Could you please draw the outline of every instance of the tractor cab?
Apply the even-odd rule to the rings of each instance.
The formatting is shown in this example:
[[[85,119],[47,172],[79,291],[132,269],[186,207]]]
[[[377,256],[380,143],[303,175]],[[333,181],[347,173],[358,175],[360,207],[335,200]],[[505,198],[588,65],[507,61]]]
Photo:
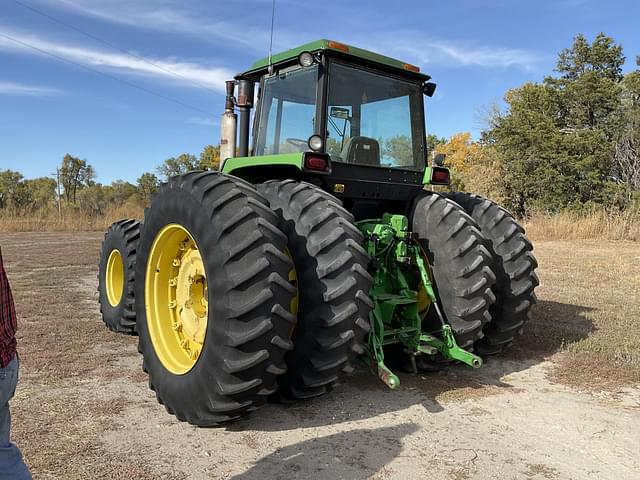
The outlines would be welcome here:
[[[424,96],[433,94],[436,86],[415,66],[361,49],[329,40],[319,40],[258,61],[247,71],[237,76],[238,95],[228,100],[228,107],[240,110],[239,142],[238,149],[240,157],[235,157],[234,123],[223,121],[222,144],[233,148],[223,149],[223,171],[252,180],[265,177],[302,179],[314,183],[342,199],[357,217],[376,215],[378,209],[402,211],[389,205],[396,202],[403,207],[427,183],[432,183],[432,169],[425,170],[427,157],[424,109]],[[251,148],[249,148],[249,122],[255,84],[259,86],[253,122]],[[225,124],[232,127],[225,132]]]

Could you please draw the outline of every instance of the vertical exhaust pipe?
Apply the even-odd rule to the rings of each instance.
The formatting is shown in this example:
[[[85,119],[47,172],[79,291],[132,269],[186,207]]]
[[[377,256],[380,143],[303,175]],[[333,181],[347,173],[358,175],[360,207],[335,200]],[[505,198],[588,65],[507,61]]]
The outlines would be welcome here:
[[[254,82],[239,77],[238,82],[238,96],[237,105],[240,113],[239,122],[239,133],[238,137],[239,147],[239,156],[244,157],[248,156],[249,150],[249,135],[250,111],[253,106],[254,96]]]
[[[236,142],[237,116],[234,111],[235,100],[234,97],[234,91],[235,81],[231,80],[232,81],[226,81],[226,94],[225,109],[221,119],[220,148],[220,157],[222,162],[220,168],[221,169],[224,162],[227,158],[232,158],[236,156]]]

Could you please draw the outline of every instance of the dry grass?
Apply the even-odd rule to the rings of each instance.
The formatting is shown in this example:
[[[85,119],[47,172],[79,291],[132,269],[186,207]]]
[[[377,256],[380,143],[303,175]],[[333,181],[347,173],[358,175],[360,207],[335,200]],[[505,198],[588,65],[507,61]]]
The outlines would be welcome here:
[[[143,208],[135,205],[125,205],[108,208],[103,215],[93,215],[68,209],[63,210],[61,219],[58,215],[58,212],[53,210],[32,213],[28,215],[0,211],[0,232],[71,232],[94,231],[104,231],[112,222],[125,218],[143,218]]]
[[[628,210],[622,213],[610,214],[603,210],[595,210],[588,213],[577,213],[567,212],[551,215],[536,215],[525,221],[525,226],[528,236],[534,241],[557,240],[574,240],[595,239],[640,241],[640,210]]]
[[[537,214],[523,222],[529,238],[535,241],[599,239],[640,241],[640,210],[635,209],[615,214],[610,214],[603,210],[596,210],[585,213],[564,212],[551,215]],[[92,215],[68,209],[64,210],[60,219],[56,210],[36,212],[25,215],[0,210],[0,232],[69,232],[104,231],[111,223],[124,218],[143,218],[143,207],[126,203],[125,205],[109,207],[103,215]]]
[[[549,357],[555,354],[556,367],[552,373],[553,380],[588,390],[614,390],[621,386],[640,383],[640,330],[637,325],[640,309],[640,244],[633,242],[570,241],[538,242],[535,252],[540,264],[538,271],[542,283],[537,290],[539,302],[534,311],[532,319],[525,328],[523,337],[518,339],[509,355],[515,358],[530,357],[534,355]]]
[[[35,478],[70,479],[102,478],[107,479],[151,479],[160,477],[154,468],[137,457],[118,456],[105,449],[101,439],[102,433],[117,427],[115,423],[125,404],[136,402],[131,398],[125,398],[122,393],[104,388],[115,379],[134,375],[122,369],[123,346],[135,353],[135,338],[110,334],[98,320],[96,267],[102,235],[95,233],[15,233],[0,235],[3,255],[16,303],[19,329],[17,337],[21,364],[21,380],[12,404],[12,437],[21,447]],[[161,478],[180,478],[175,475],[166,475]],[[136,361],[136,373],[140,368]]]

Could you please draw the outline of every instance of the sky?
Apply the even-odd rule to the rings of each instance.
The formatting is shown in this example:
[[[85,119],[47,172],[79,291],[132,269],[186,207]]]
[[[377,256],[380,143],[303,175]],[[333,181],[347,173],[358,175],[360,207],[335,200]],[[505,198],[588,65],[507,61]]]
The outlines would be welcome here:
[[[224,107],[224,82],[268,54],[272,0],[0,0],[0,169],[20,170],[27,178],[51,175],[66,153],[85,159],[96,169],[99,182],[106,183],[119,179],[134,182],[143,172],[152,171],[167,158],[184,153],[198,154],[205,145],[219,142],[219,119]],[[469,130],[477,138],[483,127],[483,118],[491,106],[502,101],[505,92],[526,82],[537,82],[552,73],[558,52],[571,45],[573,37],[582,32],[589,40],[602,31],[624,46],[627,62],[625,70],[632,70],[640,48],[637,21],[640,16],[640,1],[561,0],[557,1],[480,0],[440,1],[423,0],[385,1],[324,0],[320,2],[297,0],[276,0],[273,41],[274,53],[323,37],[365,48],[420,66],[439,85],[434,97],[426,100],[427,131],[442,137]]]

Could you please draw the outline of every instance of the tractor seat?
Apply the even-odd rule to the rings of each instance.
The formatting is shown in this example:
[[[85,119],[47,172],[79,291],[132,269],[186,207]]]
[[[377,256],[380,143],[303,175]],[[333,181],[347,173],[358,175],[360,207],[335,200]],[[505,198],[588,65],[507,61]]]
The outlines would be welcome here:
[[[356,136],[348,139],[345,144],[341,153],[341,157],[345,162],[373,166],[380,166],[380,149],[378,141],[372,138],[361,136]]]

